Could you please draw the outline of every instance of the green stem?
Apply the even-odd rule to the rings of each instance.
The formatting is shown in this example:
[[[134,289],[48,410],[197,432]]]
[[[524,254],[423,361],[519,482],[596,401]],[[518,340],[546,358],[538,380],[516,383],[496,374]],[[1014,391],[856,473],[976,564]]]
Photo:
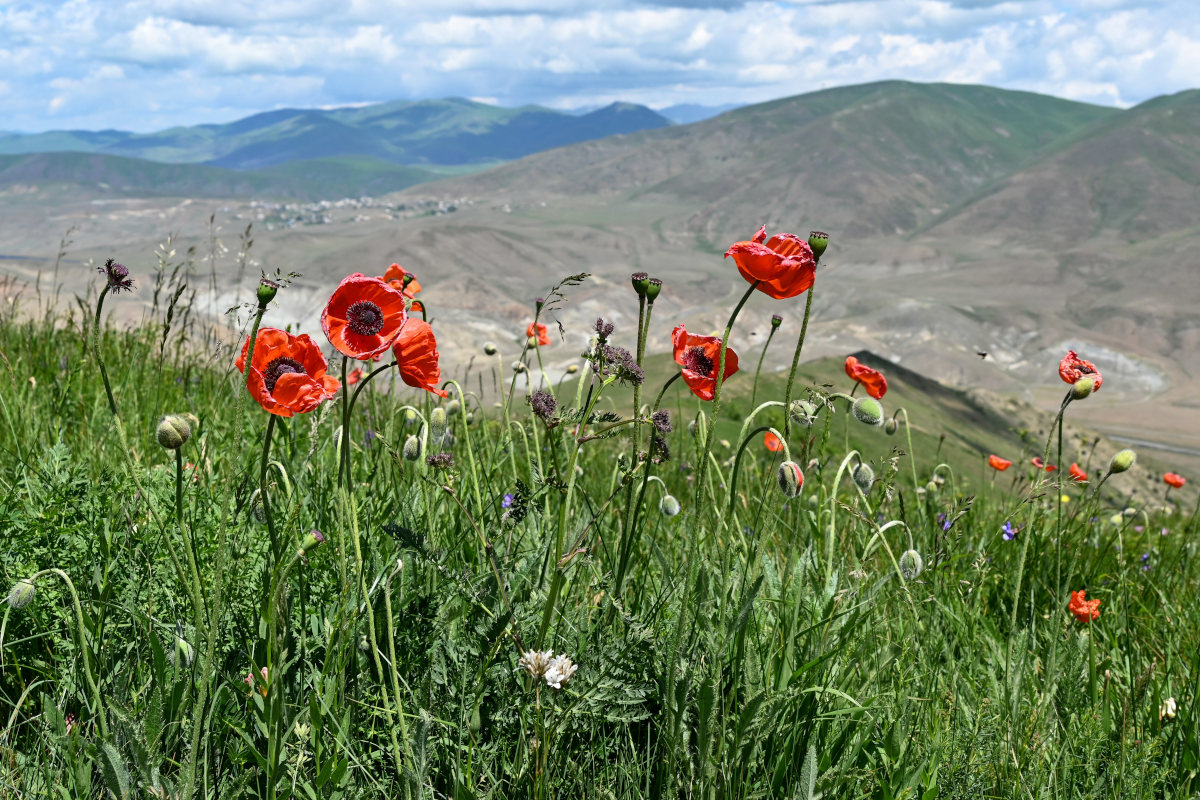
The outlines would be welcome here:
[[[93,339],[94,354],[100,371],[110,409],[114,417],[120,417],[107,373],[101,350],[101,317],[103,304],[110,287],[106,284],[99,296],[96,308],[93,328],[94,332]]]
[[[785,393],[785,416],[784,429],[785,437],[790,435],[791,418],[790,407],[795,376],[805,340],[811,312],[813,296],[815,289],[815,285],[809,288],[806,301],[805,312],[803,317],[801,330],[794,353]]]
[[[95,680],[91,664],[90,649],[85,636],[86,629],[82,609],[77,592],[69,576],[63,570],[56,568],[51,568],[38,572],[29,579],[31,583],[48,574],[53,574],[60,578],[66,585],[71,596],[77,624],[81,652],[83,657],[85,678],[93,697],[94,712],[97,717],[102,738],[107,739],[108,731],[102,698],[99,687]]]
[[[777,329],[773,324],[769,332],[761,352],[756,369],[752,391],[751,406],[756,408],[756,402],[757,390],[761,371],[767,350]]]

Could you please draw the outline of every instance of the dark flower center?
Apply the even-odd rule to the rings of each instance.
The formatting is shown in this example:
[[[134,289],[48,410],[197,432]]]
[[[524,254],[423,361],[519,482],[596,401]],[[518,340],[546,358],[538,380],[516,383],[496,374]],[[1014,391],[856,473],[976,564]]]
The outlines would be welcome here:
[[[705,377],[710,377],[714,367],[714,363],[701,346],[693,346],[684,353],[684,367]]]
[[[346,313],[349,328],[355,333],[362,336],[368,336],[376,334],[384,327],[384,314],[378,305],[369,301],[358,301],[349,306]]]
[[[282,375],[291,373],[300,374],[306,374],[304,367],[297,361],[287,357],[280,357],[270,361],[264,373],[264,380],[268,392],[273,392],[277,382]]]

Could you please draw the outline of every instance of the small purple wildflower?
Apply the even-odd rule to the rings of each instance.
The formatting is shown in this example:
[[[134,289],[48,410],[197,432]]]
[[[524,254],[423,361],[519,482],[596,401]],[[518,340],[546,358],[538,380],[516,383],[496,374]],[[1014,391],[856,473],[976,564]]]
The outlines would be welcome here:
[[[502,497],[501,507],[506,509],[511,507],[513,503],[514,497],[513,493],[507,493]]]
[[[663,434],[667,434],[672,432],[672,426],[669,411],[664,408],[655,412],[651,416],[651,421],[657,431]]]
[[[1151,567],[1149,562],[1150,558],[1150,554],[1147,552],[1141,556],[1142,568],[1143,571],[1148,571]]]
[[[447,451],[429,455],[426,459],[427,465],[435,469],[444,470],[453,467],[453,455]]]
[[[556,398],[550,393],[542,390],[535,390],[528,400],[534,414],[544,422],[549,423],[554,416],[557,406]]]
[[[610,322],[606,322],[603,318],[597,318],[594,324],[594,330],[598,336],[601,343],[606,342],[609,336],[614,332],[615,328],[614,324]]]
[[[941,525],[943,531],[948,531],[952,526],[952,522],[950,521],[945,513],[938,513],[937,520]]]
[[[1006,521],[1002,529],[1002,538],[1006,541],[1012,541],[1016,536],[1019,529],[1012,525],[1011,521]]]

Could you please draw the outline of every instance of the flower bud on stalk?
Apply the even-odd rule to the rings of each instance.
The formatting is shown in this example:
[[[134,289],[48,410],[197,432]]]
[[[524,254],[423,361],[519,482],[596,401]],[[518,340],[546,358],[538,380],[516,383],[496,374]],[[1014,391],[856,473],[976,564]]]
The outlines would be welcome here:
[[[899,566],[901,574],[905,580],[911,581],[917,578],[922,572],[924,568],[923,560],[920,554],[914,549],[909,549],[902,554],[899,559]]]
[[[1114,455],[1110,461],[1109,470],[1109,474],[1118,474],[1127,471],[1135,465],[1136,461],[1136,453],[1130,449],[1126,449],[1120,451]]]
[[[804,475],[799,465],[789,460],[782,463],[778,470],[777,478],[780,489],[787,498],[794,498],[799,494],[804,482]]]
[[[402,453],[404,460],[412,462],[418,460],[421,454],[421,443],[418,436],[410,434],[407,438],[402,449]]]
[[[166,415],[160,421],[156,430],[156,437],[159,444],[167,450],[177,450],[183,446],[191,436],[191,429],[188,423],[183,417],[176,415]]]
[[[884,415],[883,407],[878,401],[870,397],[861,397],[854,401],[852,408],[852,413],[859,421],[872,426],[878,426],[882,424]]]
[[[887,420],[884,427],[886,434],[890,436],[895,434],[898,429],[898,424],[895,418],[893,417]]]
[[[664,516],[673,517],[679,514],[681,510],[680,504],[676,498],[668,494],[664,496],[660,502],[660,511]]]
[[[16,609],[22,608],[31,602],[35,593],[35,583],[31,580],[26,578],[18,581],[14,584],[7,596],[6,601],[9,607]]]
[[[313,529],[305,537],[302,541],[299,550],[300,555],[304,556],[321,545],[325,541],[325,537],[319,530]]]
[[[868,464],[860,462],[852,471],[852,479],[864,495],[869,494],[873,485],[875,478],[873,470]]]
[[[498,352],[498,348],[496,344],[490,341],[484,343],[483,349],[486,355],[490,356],[494,355]]]
[[[430,415],[430,433],[433,441],[439,441],[444,437],[447,427],[447,412],[443,407],[438,407],[433,409]]]

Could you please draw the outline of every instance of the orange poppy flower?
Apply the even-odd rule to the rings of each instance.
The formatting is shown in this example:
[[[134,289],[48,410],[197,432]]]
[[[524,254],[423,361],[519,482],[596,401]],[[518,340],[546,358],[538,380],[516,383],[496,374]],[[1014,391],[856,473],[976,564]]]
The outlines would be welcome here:
[[[1086,600],[1086,590],[1079,590],[1071,593],[1068,609],[1080,623],[1089,623],[1099,618],[1099,607],[1101,603],[1100,599]]]
[[[845,370],[848,377],[863,385],[868,395],[877,400],[882,400],[888,389],[886,379],[881,373],[859,362],[855,356],[848,356],[845,362]]]
[[[1094,379],[1093,391],[1098,391],[1101,387],[1103,378],[1101,374],[1094,364],[1078,357],[1076,351],[1070,349],[1060,362],[1059,369],[1060,376],[1065,383],[1073,384],[1085,375],[1091,375]]]
[[[783,450],[782,441],[774,433],[767,431],[764,437],[764,445],[767,450],[771,452],[779,452]]]
[[[1046,464],[1041,457],[1036,457],[1036,456],[1031,459],[1031,463],[1035,468],[1049,472],[1056,470],[1058,466]]]
[[[411,299],[421,291],[422,287],[414,274],[406,270],[397,263],[392,263],[387,269],[382,279],[395,289],[402,292],[405,296]]]
[[[1005,471],[1011,466],[1012,461],[1003,458],[993,454],[988,456],[988,465],[997,471]]]
[[[726,251],[725,258],[733,257],[740,274],[750,283],[758,282],[757,289],[775,299],[785,299],[795,297],[810,289],[815,280],[816,261],[809,242],[793,234],[777,234],[764,244],[766,230],[764,224],[756,233],[752,240],[736,242]]]
[[[716,383],[716,373],[720,358],[721,338],[712,336],[702,336],[688,333],[684,325],[679,325],[672,331],[674,361],[683,367],[682,375],[685,382],[696,396],[705,401],[710,401],[714,398]],[[738,371],[738,358],[734,349],[726,347],[723,381]]]
[[[398,365],[401,378],[407,385],[423,389],[442,397],[447,397],[448,391],[438,388],[440,377],[439,354],[436,348],[436,339],[429,324],[425,321],[410,317],[405,323],[393,345],[393,353]]]
[[[346,386],[352,386],[358,383],[362,377],[362,371],[360,368],[356,368],[347,375],[346,382]],[[377,360],[377,357],[371,360]]]
[[[321,324],[329,340],[338,351],[355,359],[366,360],[386,350],[393,342],[407,316],[403,295],[379,278],[368,277],[360,273],[353,273],[342,281],[331,296],[322,312]]]
[[[1163,480],[1170,488],[1181,489],[1186,483],[1186,479],[1183,477],[1175,473],[1168,472],[1163,475]]]
[[[1069,476],[1075,481],[1081,483],[1086,483],[1088,480],[1088,475],[1078,464],[1073,462],[1069,468]]]
[[[526,338],[533,338],[535,335],[535,324],[536,326],[536,344],[533,346],[544,346],[549,345],[551,341],[548,332],[547,326],[542,323],[537,323],[531,322],[527,328],[526,333]]]
[[[340,385],[338,380],[326,374],[328,366],[324,355],[308,335],[295,336],[281,329],[266,327],[259,330],[247,381],[247,385],[254,399],[267,411],[278,416],[289,417],[314,410],[323,402],[333,397]],[[247,336],[241,355],[235,362],[239,371],[246,372],[246,358],[250,340]]]

